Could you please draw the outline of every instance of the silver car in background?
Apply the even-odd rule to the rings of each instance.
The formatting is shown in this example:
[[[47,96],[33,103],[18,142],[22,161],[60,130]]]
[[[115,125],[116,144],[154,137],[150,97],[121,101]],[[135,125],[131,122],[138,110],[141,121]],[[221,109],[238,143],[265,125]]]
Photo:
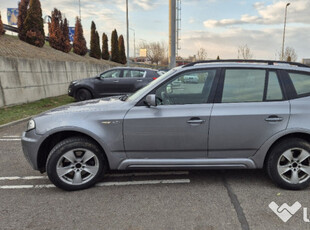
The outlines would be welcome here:
[[[270,61],[217,60],[193,63],[173,69],[130,96],[114,97],[93,100],[72,104],[54,109],[39,115],[29,121],[27,129],[23,134],[22,143],[24,154],[34,169],[47,173],[48,177],[57,187],[67,190],[85,189],[93,185],[109,170],[152,169],[254,169],[265,168],[272,180],[279,186],[286,189],[303,189],[310,184],[310,68],[301,64]],[[196,84],[183,83],[189,76],[199,79]]]

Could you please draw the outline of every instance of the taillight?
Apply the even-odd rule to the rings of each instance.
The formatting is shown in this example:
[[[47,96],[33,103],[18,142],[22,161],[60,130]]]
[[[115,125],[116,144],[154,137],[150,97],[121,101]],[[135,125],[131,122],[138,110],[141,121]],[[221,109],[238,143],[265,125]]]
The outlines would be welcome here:
[[[155,80],[158,78],[156,77],[151,78],[154,80]]]

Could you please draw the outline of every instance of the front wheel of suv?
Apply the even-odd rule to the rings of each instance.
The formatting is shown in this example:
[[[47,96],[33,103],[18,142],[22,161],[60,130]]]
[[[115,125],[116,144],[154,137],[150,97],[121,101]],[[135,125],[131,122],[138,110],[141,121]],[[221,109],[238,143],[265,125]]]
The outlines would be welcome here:
[[[65,190],[71,191],[85,189],[90,187],[94,185],[101,177],[106,168],[106,163],[102,153],[100,149],[97,144],[86,138],[80,137],[73,137],[64,140],[58,143],[51,151],[47,160],[46,167],[47,174],[50,180],[58,187]]]
[[[92,95],[90,91],[86,89],[80,89],[76,92],[75,99],[78,101],[82,101],[92,99]]]
[[[271,151],[267,160],[267,171],[270,177],[278,186],[286,189],[297,190],[304,189],[309,185],[310,181],[310,144],[306,141],[302,139],[298,138],[291,138],[281,142],[276,145]]]

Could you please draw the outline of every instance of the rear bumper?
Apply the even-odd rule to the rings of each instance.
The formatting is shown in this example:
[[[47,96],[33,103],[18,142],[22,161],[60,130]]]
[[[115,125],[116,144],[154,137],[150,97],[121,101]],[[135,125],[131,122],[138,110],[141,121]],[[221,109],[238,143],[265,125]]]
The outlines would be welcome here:
[[[39,141],[41,136],[36,134],[34,129],[30,131],[26,132],[23,132],[22,137],[21,139],[23,152],[25,157],[34,170],[38,170],[38,163],[37,159],[38,155],[38,150],[40,145]]]

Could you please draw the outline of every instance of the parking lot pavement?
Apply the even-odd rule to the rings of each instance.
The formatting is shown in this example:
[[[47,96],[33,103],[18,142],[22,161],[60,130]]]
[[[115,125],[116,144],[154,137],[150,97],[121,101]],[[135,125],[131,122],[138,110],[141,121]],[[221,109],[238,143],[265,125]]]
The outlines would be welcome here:
[[[9,127],[0,129],[0,229],[135,229],[276,229],[310,229],[310,223],[305,223],[303,219],[310,219],[310,211],[305,212],[304,208],[310,209],[309,189],[301,191],[288,191],[280,189],[274,186],[262,170],[194,171],[119,172],[111,172],[95,187],[86,190],[74,192],[66,192],[54,187],[45,175],[34,171],[25,160],[21,149],[20,136],[25,127],[25,122]],[[285,223],[267,206],[273,201],[280,206],[285,202],[290,206],[296,202],[300,202],[299,210]],[[281,215],[290,213],[280,207],[278,211]]]

